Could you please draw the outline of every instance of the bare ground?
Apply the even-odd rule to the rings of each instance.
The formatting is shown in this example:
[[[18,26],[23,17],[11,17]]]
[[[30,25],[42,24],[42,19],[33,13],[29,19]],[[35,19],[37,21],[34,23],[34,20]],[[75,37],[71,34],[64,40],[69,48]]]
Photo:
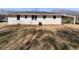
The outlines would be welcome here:
[[[58,25],[60,26],[56,25],[52,26],[53,25],[49,26],[26,26],[18,25],[16,26],[1,26],[0,29],[0,50],[78,50],[79,48],[79,28],[78,30],[79,26],[79,25]]]

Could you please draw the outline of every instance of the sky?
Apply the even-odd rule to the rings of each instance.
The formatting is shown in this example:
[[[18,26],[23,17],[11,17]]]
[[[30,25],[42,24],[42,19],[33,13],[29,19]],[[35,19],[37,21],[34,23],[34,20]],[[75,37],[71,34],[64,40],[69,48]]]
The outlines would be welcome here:
[[[23,10],[30,11],[37,11],[35,10],[40,11],[49,11],[57,9],[60,10],[58,9],[62,10],[61,9],[65,10],[78,11],[79,11],[79,8],[0,8],[0,10],[14,10],[25,11]]]

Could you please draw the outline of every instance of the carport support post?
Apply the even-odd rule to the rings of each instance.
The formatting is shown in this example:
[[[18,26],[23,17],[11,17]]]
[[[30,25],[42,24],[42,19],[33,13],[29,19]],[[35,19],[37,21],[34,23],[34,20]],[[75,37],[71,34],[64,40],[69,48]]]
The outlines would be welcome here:
[[[74,15],[74,26],[76,22],[76,17]]]

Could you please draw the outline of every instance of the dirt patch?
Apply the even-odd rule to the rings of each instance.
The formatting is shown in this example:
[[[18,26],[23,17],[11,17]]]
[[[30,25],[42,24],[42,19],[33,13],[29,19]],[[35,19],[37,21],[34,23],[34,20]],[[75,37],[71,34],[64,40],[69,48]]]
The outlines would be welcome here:
[[[2,28],[0,32],[0,49],[3,50],[78,50],[79,48],[79,29],[74,28],[65,26],[23,26],[17,25],[19,26],[7,26]]]

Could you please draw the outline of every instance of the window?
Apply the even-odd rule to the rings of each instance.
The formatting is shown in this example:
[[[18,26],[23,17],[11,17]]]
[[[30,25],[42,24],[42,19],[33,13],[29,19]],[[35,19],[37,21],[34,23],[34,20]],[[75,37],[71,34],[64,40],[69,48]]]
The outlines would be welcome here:
[[[78,20],[79,22],[79,17]]]
[[[56,19],[56,16],[53,16],[53,19]]]
[[[34,15],[32,15],[32,20],[34,20]]]
[[[46,19],[46,16],[44,14],[43,19]]]
[[[35,20],[37,20],[37,16],[35,14]]]
[[[20,15],[17,15],[17,20],[20,20]]]
[[[32,15],[32,20],[37,20],[37,15]]]
[[[7,22],[6,16],[4,15],[0,15],[0,22]],[[6,20],[5,21],[5,19],[6,19]]]
[[[25,18],[27,18],[27,15],[25,15]]]

